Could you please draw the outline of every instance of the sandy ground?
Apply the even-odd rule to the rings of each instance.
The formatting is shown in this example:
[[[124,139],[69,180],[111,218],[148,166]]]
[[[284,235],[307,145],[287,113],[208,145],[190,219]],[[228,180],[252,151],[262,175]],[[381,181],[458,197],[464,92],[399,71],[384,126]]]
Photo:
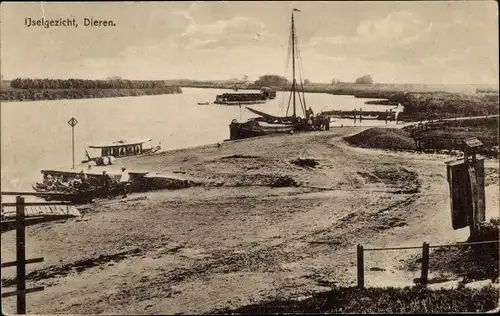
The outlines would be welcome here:
[[[349,147],[340,137],[360,131],[360,128],[335,128],[327,132],[267,137],[208,146],[162,153],[154,156],[128,158],[122,161],[127,167],[174,174],[205,181],[203,186],[174,191],[161,191],[133,195],[128,199],[99,201],[81,208],[82,218],[30,226],[27,230],[27,258],[43,256],[46,262],[28,265],[29,286],[45,285],[45,291],[28,294],[28,313],[101,313],[112,314],[147,313],[206,313],[223,307],[236,307],[273,298],[299,298],[335,285],[354,285],[356,281],[356,244],[372,247],[421,245],[423,241],[435,244],[466,240],[469,228],[454,231],[451,226],[449,192],[444,161],[449,160],[448,156],[400,153]],[[419,272],[405,272],[402,262],[421,250],[367,252],[365,277],[367,286],[410,285]],[[488,217],[498,216],[498,160],[486,163]],[[2,233],[2,262],[14,259],[15,232]],[[12,290],[14,268],[2,270],[3,291]],[[300,186],[279,188],[269,186],[281,177],[293,178]],[[290,162],[300,157],[315,159],[320,164],[315,167],[302,167]],[[3,313],[15,313],[15,297],[4,300]]]

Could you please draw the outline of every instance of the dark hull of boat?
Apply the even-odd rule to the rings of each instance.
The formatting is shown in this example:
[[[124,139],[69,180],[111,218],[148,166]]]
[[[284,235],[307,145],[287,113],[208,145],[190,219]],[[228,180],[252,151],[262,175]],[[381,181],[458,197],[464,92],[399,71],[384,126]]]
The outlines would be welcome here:
[[[87,183],[82,184],[79,189],[68,187],[63,190],[51,190],[46,188],[45,185],[38,183],[32,186],[32,187],[36,193],[43,193],[62,194],[60,195],[51,195],[49,196],[40,194],[36,196],[47,201],[70,201],[77,204],[82,204],[86,203],[91,202],[93,198],[104,198],[108,197],[108,193],[103,186],[99,185],[94,185]],[[118,183],[111,183],[109,195],[116,196],[120,194],[120,189]]]
[[[244,123],[238,123],[234,122],[230,124],[230,140],[234,140],[255,137],[276,134],[289,134],[295,130],[295,127],[292,125],[275,125],[263,126],[259,125],[256,121],[252,121]]]
[[[267,102],[264,100],[257,100],[255,101],[215,101],[214,104],[227,105],[233,106],[246,105],[263,104]]]

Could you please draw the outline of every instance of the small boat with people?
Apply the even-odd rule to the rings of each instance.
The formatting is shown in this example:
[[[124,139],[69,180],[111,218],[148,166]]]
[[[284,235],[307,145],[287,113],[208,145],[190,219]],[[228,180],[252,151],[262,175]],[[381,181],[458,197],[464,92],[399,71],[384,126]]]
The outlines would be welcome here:
[[[124,157],[141,155],[154,153],[160,151],[161,147],[160,143],[155,146],[151,145],[152,138],[145,138],[143,139],[134,139],[114,141],[115,142],[90,145],[88,147],[92,149],[100,149],[101,153],[100,156],[91,157],[86,149],[86,159],[81,162],[86,163],[93,161],[98,165],[104,165],[113,164],[115,159]],[[144,144],[151,144],[148,146]]]
[[[72,201],[76,203],[86,203],[97,197],[108,197],[112,195],[118,195],[119,191],[119,183],[115,177],[108,174],[104,171],[100,174],[87,174],[80,170],[80,173],[59,171],[55,170],[42,170],[43,178],[42,182],[35,183],[32,187],[35,192],[42,193],[53,193],[49,196],[45,195],[38,196],[46,200]],[[106,186],[102,180],[105,178],[110,180]],[[57,195],[59,193],[62,195]]]
[[[211,103],[209,102],[199,102],[196,104],[201,105],[208,105]]]

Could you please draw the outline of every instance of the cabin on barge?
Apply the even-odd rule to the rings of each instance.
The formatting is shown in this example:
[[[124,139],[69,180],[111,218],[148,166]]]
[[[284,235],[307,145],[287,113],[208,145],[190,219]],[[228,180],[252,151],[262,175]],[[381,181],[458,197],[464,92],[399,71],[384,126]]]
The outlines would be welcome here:
[[[112,164],[113,159],[130,156],[134,156],[157,152],[161,149],[161,145],[146,147],[143,145],[153,140],[150,137],[145,139],[141,139],[121,140],[110,143],[98,144],[94,145],[90,145],[89,148],[94,149],[101,149],[101,155],[97,157],[91,157],[87,150],[86,153],[87,159],[82,161],[82,163],[86,163],[94,160],[97,165],[103,165]]]
[[[272,99],[276,98],[276,91],[267,87],[263,87],[260,92],[246,93],[236,92],[238,93],[226,93],[216,96],[215,104],[230,105],[239,105],[258,104],[265,103],[268,99]]]

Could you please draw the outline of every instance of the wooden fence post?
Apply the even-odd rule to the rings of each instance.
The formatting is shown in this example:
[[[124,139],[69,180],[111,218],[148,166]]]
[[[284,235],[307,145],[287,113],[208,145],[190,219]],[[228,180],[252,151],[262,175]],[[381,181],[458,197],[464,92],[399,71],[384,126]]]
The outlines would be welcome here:
[[[357,269],[358,287],[360,288],[364,288],[364,253],[363,246],[359,244],[357,246]]]
[[[16,199],[16,268],[17,290],[17,314],[26,314],[26,283],[25,276],[26,274],[25,257],[25,199],[21,196],[17,196]]]
[[[429,244],[426,242],[423,243],[422,254],[422,266],[421,277],[420,281],[422,286],[426,286],[428,282],[429,259]]]

